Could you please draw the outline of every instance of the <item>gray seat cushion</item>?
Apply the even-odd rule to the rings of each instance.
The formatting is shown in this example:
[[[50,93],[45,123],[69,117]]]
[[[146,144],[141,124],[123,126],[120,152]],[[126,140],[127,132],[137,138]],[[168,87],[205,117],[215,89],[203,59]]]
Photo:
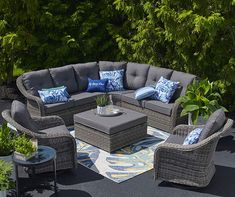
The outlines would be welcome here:
[[[144,106],[145,108],[159,113],[170,116],[172,112],[173,105],[174,105],[173,103],[169,103],[169,104],[161,102],[162,101],[150,100],[146,100],[144,104]]]
[[[122,95],[121,99],[122,101],[139,107],[144,107],[144,104],[145,100],[143,100],[139,101],[135,99],[135,94],[134,92],[132,93],[127,93]]]
[[[167,139],[165,142],[168,143],[178,144],[182,145],[185,139],[186,138],[178,135],[175,135],[171,134]]]
[[[96,99],[96,98],[98,95],[102,95],[104,93],[96,92],[91,92],[93,93],[87,92],[81,92],[71,95],[71,96],[70,100],[72,100],[74,101],[74,105],[77,106],[83,105],[85,104],[94,103]]]
[[[99,61],[99,67],[100,71],[110,71],[119,70],[123,69],[126,70],[126,62],[119,62],[103,61]]]
[[[207,121],[204,127],[200,136],[199,141],[205,139],[216,132],[220,129],[222,128],[222,127],[225,123],[226,119],[225,114],[223,110],[224,109],[219,109],[212,113],[211,115]]]
[[[74,64],[73,66],[75,73],[76,78],[78,82],[79,90],[79,91],[83,91],[87,89],[88,83],[88,78],[95,80],[99,79],[99,68],[96,62],[89,62],[91,63],[86,63]]]
[[[44,88],[46,88],[45,89],[54,87],[52,79],[50,73],[48,69],[43,69],[45,70],[42,70],[30,72],[23,74],[22,79],[22,81],[27,91],[31,94],[35,96],[39,96],[38,91]]]
[[[38,131],[41,133],[47,134],[51,136],[55,136],[56,137],[57,135],[61,135],[65,134],[66,135],[70,133],[68,129],[67,129],[65,125],[61,125],[59,126],[53,127]]]
[[[192,83],[196,78],[196,76],[191,74],[177,71],[173,71],[172,75],[171,76],[170,80],[178,82],[180,82],[180,87],[181,87],[183,88],[178,88],[174,94],[172,98],[172,100],[176,100],[179,96],[185,95],[186,90],[188,85]]]
[[[147,80],[145,86],[147,86],[152,85],[157,83],[161,76],[162,76],[166,79],[170,79],[171,76],[173,72],[173,70],[164,68],[150,66],[147,77]]]
[[[131,62],[127,64],[126,74],[125,85],[125,89],[131,89],[136,90],[142,87],[144,87],[146,82],[147,78],[148,71],[150,66],[148,64],[144,64],[132,63]]]
[[[36,132],[38,131],[36,123],[34,122],[29,113],[27,109],[26,105],[16,100],[15,99],[12,103],[11,108],[11,115],[12,119],[16,121],[17,123],[25,128],[29,129],[31,131]]]
[[[54,84],[56,87],[61,86],[66,86],[69,93],[77,92],[78,90],[78,84],[75,78],[75,76],[73,68],[71,65],[68,65],[66,66],[55,68],[50,69],[51,76],[53,80]]]
[[[69,99],[69,101],[65,102],[56,103],[50,104],[46,104],[44,105],[46,113],[49,114],[54,113],[60,111],[66,110],[70,108],[74,107],[74,105],[75,105],[73,100]]]
[[[112,91],[108,93],[112,95],[112,96],[115,101],[121,101],[122,95],[130,93],[134,93],[136,91],[132,90],[126,90],[122,91]]]

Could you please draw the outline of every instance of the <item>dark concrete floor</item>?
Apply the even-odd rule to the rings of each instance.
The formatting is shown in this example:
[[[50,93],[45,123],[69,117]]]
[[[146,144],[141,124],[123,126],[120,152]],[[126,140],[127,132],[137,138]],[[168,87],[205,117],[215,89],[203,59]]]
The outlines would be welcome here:
[[[77,169],[72,171],[59,172],[58,177],[58,185],[59,191],[57,196],[62,197],[156,197],[199,197],[214,196],[235,197],[235,130],[234,128],[231,135],[220,140],[215,155],[216,173],[211,182],[207,188],[200,189],[176,185],[158,181],[154,181],[153,176],[153,172],[152,170],[119,184],[112,181],[80,165],[79,165]],[[28,197],[32,196],[39,197],[55,196],[52,190],[48,189],[48,190],[42,188],[36,190],[32,189],[22,195]],[[21,188],[28,186],[32,186],[33,182],[26,178],[21,179]],[[0,111],[10,106],[10,102],[0,101]],[[38,178],[35,182],[38,189],[41,184]],[[51,178],[51,174],[45,174],[47,179]],[[22,176],[26,176],[23,173]]]

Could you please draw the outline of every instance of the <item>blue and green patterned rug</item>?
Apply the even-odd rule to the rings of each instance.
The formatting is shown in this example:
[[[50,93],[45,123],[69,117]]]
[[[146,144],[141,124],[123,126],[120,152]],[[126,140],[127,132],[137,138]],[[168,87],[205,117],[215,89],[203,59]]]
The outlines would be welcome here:
[[[102,175],[115,182],[120,183],[152,169],[153,167],[153,163],[154,151],[160,143],[162,143],[168,138],[169,134],[154,128],[148,126],[148,137],[137,143],[130,145],[119,150],[111,154],[100,149],[94,146],[88,144],[80,140],[76,140],[77,146],[77,157],[78,163]],[[74,135],[74,131],[71,131],[71,134]]]

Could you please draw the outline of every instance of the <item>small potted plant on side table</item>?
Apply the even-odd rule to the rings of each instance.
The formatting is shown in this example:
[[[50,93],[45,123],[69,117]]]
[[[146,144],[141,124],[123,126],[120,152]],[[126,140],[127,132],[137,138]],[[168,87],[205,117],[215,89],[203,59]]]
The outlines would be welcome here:
[[[106,107],[109,103],[109,97],[106,95],[100,95],[102,96],[97,96],[96,100],[97,108],[97,114],[102,114],[106,112]]]
[[[3,160],[11,162],[12,160],[12,154],[14,150],[14,135],[11,131],[10,128],[8,128],[6,123],[4,123],[0,128],[0,159]]]
[[[14,183],[11,178],[12,170],[13,170],[12,165],[10,162],[7,162],[3,160],[0,160],[0,196],[2,197],[6,197],[6,193],[8,190],[13,188],[14,187]]]
[[[37,147],[37,145],[31,140],[24,135],[20,135],[22,136],[18,136],[15,140],[15,149],[14,156],[16,159],[27,160],[36,155]]]

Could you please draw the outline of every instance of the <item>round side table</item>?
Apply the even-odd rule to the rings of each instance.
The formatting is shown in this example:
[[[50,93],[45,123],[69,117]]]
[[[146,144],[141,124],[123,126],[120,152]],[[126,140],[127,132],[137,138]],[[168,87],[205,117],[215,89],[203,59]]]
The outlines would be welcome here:
[[[53,162],[54,178],[54,190],[55,194],[57,193],[57,189],[56,168],[56,150],[50,147],[46,146],[38,146],[37,154],[31,158],[25,161],[23,160],[18,159],[13,156],[13,161],[15,166],[16,180],[16,189],[17,197],[20,197],[19,180],[18,170],[18,166],[27,167],[32,169],[33,174],[35,174],[35,168],[40,165],[44,163],[51,162],[49,161]]]

